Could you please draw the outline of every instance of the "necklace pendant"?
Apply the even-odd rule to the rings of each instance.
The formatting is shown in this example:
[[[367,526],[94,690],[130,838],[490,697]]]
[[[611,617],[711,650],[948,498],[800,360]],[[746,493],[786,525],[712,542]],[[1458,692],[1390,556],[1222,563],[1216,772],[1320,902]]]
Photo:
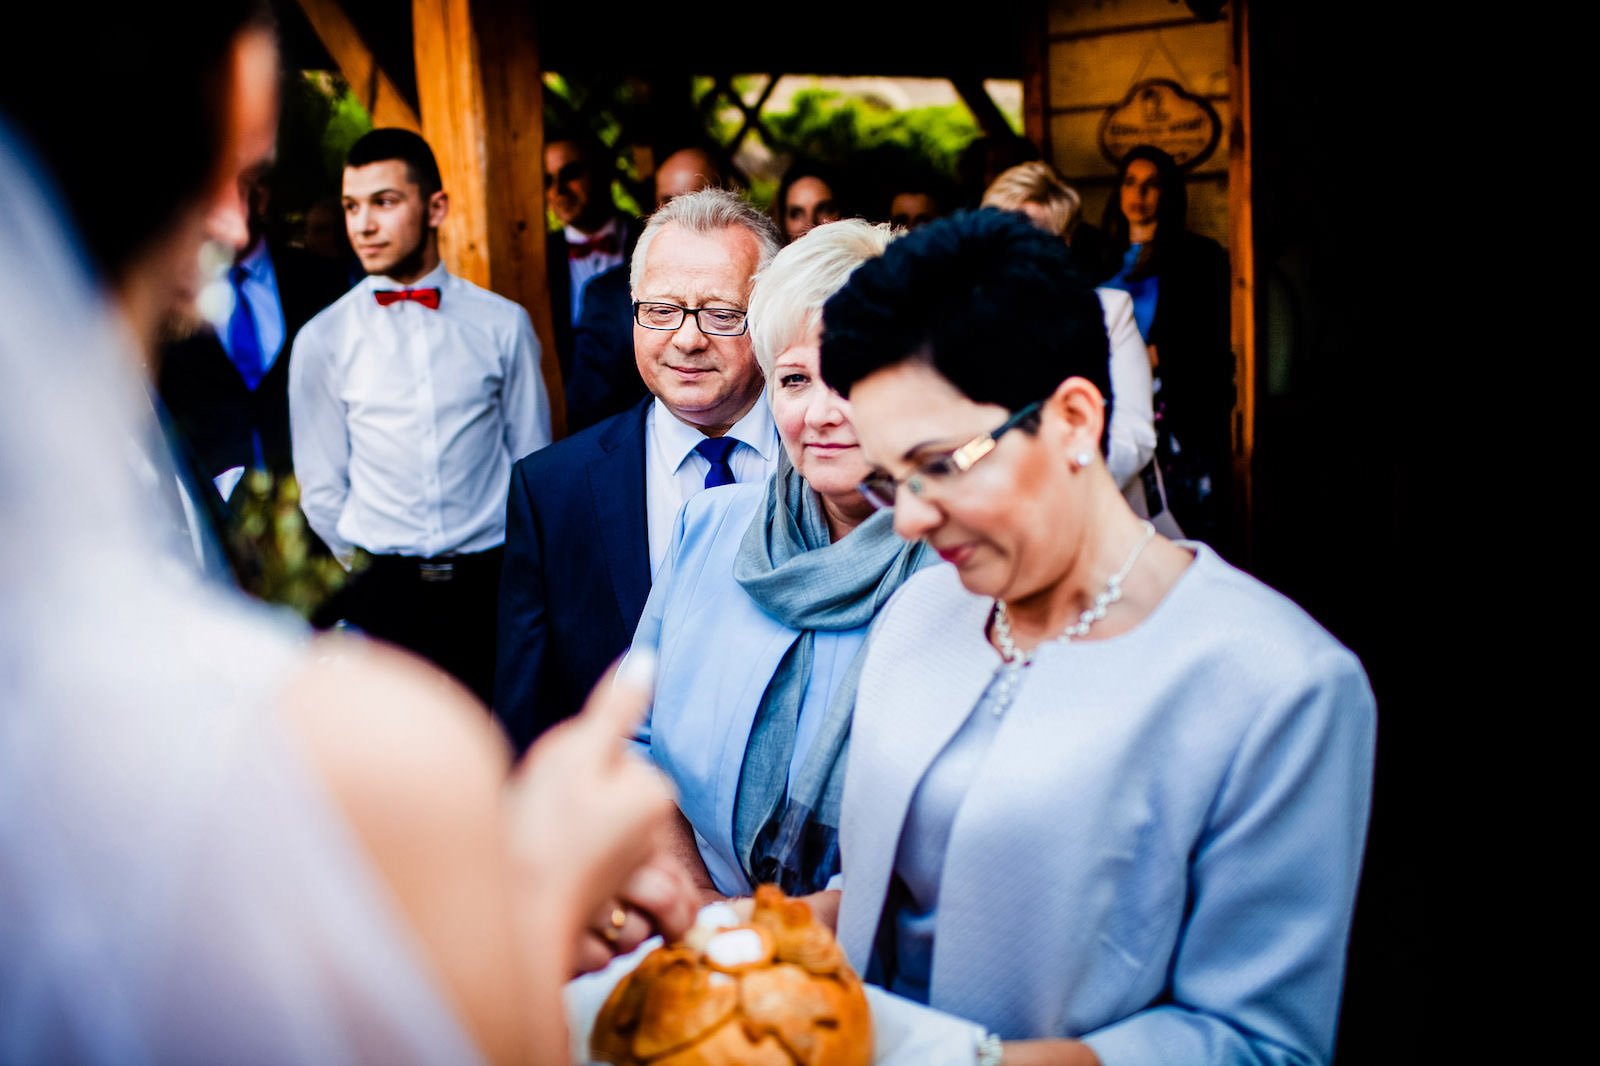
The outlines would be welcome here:
[[[1005,661],[997,670],[993,684],[993,690],[989,703],[990,713],[996,717],[1002,716],[1012,703],[1022,680],[1022,673],[1025,663],[1016,661]]]

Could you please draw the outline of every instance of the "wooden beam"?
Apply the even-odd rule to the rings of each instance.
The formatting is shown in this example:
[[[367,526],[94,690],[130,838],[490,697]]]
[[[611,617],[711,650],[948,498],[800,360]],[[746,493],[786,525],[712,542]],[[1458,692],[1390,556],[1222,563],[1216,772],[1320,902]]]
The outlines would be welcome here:
[[[527,307],[541,341],[543,374],[549,390],[554,432],[558,438],[565,434],[564,386],[555,344],[546,255],[546,206],[543,183],[543,79],[533,5],[525,0],[474,0],[474,23],[477,28],[485,110],[485,146],[490,272],[493,289]]]
[[[1027,21],[1022,43],[1023,133],[1039,150],[1041,159],[1051,160],[1055,158],[1051,141],[1048,117],[1048,46],[1046,40],[1047,13],[1045,4],[1040,0]]]
[[[1010,125],[985,88],[982,78],[975,75],[966,75],[950,79],[957,92],[985,134],[997,137],[1009,137],[1015,135]]]
[[[543,174],[542,81],[531,5],[513,0],[413,0],[414,51],[423,132],[436,154],[451,207],[441,234],[441,251],[450,271],[527,307],[541,342],[544,377],[551,403],[553,427],[558,438],[565,430],[564,394],[555,347],[546,273]]]
[[[1256,405],[1256,327],[1252,176],[1252,142],[1250,134],[1249,28],[1247,0],[1236,0],[1229,4],[1231,118],[1229,132],[1229,240],[1232,275],[1232,344],[1236,361],[1237,400],[1234,415],[1234,513],[1231,517],[1235,544],[1239,545],[1242,561],[1248,566],[1252,549],[1253,481],[1252,474]]]
[[[339,68],[341,74],[368,112],[376,127],[399,127],[420,132],[421,126],[416,111],[377,63],[371,50],[336,0],[299,0],[299,5],[320,41]]]

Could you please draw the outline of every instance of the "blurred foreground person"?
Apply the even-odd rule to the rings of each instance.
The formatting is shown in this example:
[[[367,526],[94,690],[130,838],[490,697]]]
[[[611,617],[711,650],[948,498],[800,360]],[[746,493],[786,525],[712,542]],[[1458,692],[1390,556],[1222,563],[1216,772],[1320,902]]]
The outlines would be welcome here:
[[[671,803],[658,774],[623,753],[618,739],[644,709],[638,682],[609,687],[589,712],[536,750],[507,786],[505,746],[466,692],[417,660],[355,640],[310,642],[302,628],[219,587],[175,579],[147,561],[161,551],[159,506],[111,455],[152,430],[133,351],[195,290],[201,244],[208,236],[236,248],[246,234],[237,177],[271,151],[276,118],[277,51],[271,27],[254,3],[188,4],[182,33],[136,9],[108,9],[68,34],[72,12],[41,8],[42,35],[0,47],[0,499],[0,538],[25,557],[0,604],[0,951],[0,1062],[559,1062],[568,1054],[560,988],[572,972],[581,921],[638,870]],[[68,120],[66,96],[19,92],[70,61],[90,98],[116,98],[149,122],[108,123],[103,137],[83,139]],[[101,185],[107,156],[159,160],[160,166],[129,168],[141,212],[105,212]],[[667,914],[657,924],[673,929],[689,916]]]
[[[1326,1063],[1332,1056],[1347,942],[1370,803],[1374,700],[1358,660],[1289,600],[1229,565],[1204,544],[1169,541],[1131,512],[1106,467],[1107,340],[1094,290],[1074,280],[1065,245],[1013,213],[987,209],[933,222],[864,264],[823,308],[822,376],[845,395],[870,473],[862,486],[907,540],[924,541],[948,563],[910,577],[877,622],[859,684],[840,822],[844,880],[836,930],[854,966],[892,991],[978,1022],[1006,1041],[1005,1064]]]

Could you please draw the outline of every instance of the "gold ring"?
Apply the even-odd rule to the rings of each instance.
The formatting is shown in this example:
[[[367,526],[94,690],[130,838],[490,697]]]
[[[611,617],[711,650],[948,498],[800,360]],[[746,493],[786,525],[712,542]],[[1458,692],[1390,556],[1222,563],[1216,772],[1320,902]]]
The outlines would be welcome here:
[[[627,912],[621,905],[612,907],[608,926],[600,931],[602,936],[609,943],[617,943],[622,929],[627,919]]]

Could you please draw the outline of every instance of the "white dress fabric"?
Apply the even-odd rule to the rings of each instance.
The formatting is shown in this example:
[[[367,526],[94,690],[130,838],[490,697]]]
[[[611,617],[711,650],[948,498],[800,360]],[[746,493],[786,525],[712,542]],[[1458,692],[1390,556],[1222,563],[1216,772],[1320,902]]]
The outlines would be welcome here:
[[[333,803],[294,749],[274,707],[277,688],[307,651],[300,626],[161,562],[161,515],[147,488],[128,474],[127,447],[153,433],[125,337],[98,296],[23,152],[0,121],[0,541],[8,554],[6,594],[0,601],[0,1062],[179,1063],[471,1062],[478,1055],[443,1003],[394,906]]]

